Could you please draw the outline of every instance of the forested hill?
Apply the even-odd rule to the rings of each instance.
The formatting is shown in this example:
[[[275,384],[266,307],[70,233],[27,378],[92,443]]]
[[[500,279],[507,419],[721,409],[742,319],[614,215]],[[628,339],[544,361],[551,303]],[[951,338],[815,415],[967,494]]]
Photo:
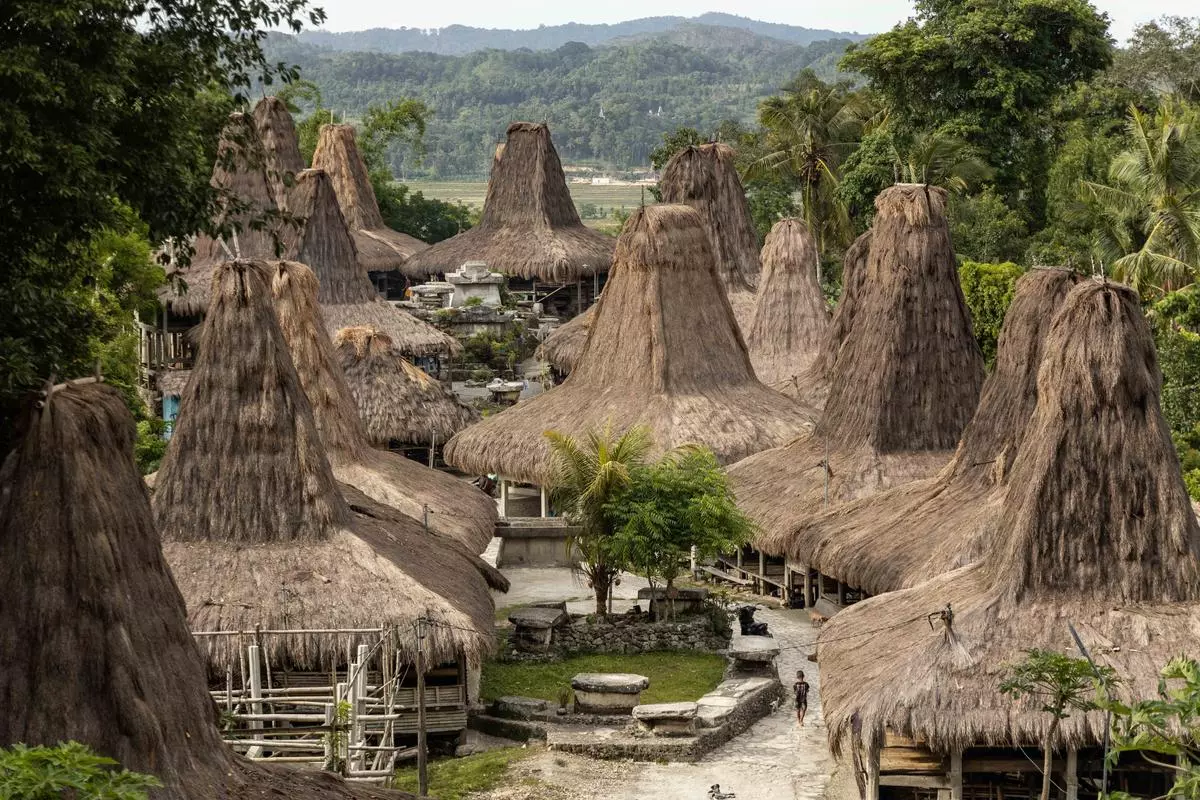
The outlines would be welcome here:
[[[397,155],[396,173],[403,177],[465,178],[486,176],[496,142],[511,120],[548,121],[563,160],[596,163],[615,170],[648,165],[650,151],[661,143],[662,134],[686,126],[710,133],[724,120],[753,121],[758,103],[808,66],[824,77],[832,76],[849,40],[831,40],[799,45],[745,31],[688,23],[661,35],[596,48],[574,41],[552,50],[487,50],[460,56],[413,53],[338,52],[278,34],[269,38],[268,58],[300,66],[303,78],[318,85],[325,106],[353,121],[370,105],[403,98],[422,99],[433,112],[426,137],[427,155],[419,166],[411,154]]]
[[[527,30],[491,29],[454,25],[439,29],[381,28],[351,32],[305,31],[299,35],[303,41],[341,51],[396,53],[419,51],[450,55],[461,55],[487,49],[514,50],[519,49],[552,50],[570,42],[580,42],[594,46],[625,38],[668,33],[691,23],[741,30],[795,44],[806,44],[829,39],[857,40],[865,37],[855,33],[840,32],[765,22],[723,13],[707,13],[692,19],[676,16],[649,17],[612,24],[585,24],[573,23]]]

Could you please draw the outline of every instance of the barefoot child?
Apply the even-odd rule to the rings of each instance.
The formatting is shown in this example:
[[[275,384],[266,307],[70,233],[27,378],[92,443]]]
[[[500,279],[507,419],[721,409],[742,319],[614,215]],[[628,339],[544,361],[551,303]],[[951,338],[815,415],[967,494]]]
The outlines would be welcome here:
[[[793,690],[795,698],[795,704],[799,725],[803,726],[808,703],[808,694],[810,686],[805,679],[805,675],[803,671],[797,671],[796,680],[793,685]]]

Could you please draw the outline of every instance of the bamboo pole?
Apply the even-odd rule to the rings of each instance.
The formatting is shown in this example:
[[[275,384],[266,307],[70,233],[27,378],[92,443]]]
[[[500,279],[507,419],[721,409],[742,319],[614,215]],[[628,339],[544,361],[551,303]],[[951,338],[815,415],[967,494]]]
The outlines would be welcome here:
[[[419,795],[423,797],[428,795],[428,785],[427,764],[428,752],[427,747],[426,714],[424,694],[425,688],[425,666],[424,649],[425,621],[423,617],[417,620],[416,678],[417,682],[417,739],[418,781]]]

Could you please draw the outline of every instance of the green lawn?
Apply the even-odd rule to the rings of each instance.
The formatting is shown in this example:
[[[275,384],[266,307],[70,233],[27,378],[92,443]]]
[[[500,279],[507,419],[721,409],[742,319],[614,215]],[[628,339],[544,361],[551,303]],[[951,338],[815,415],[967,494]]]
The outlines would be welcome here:
[[[561,690],[569,690],[571,678],[576,674],[588,672],[620,672],[644,675],[650,679],[650,686],[642,695],[642,703],[656,703],[695,700],[716,687],[722,679],[726,663],[724,656],[707,653],[685,652],[655,652],[629,655],[600,654],[579,656],[556,662],[542,663],[512,663],[488,662],[483,666],[481,694],[484,701],[492,701],[502,696],[515,695],[557,701]]]
[[[511,764],[537,752],[537,748],[508,747],[459,758],[450,758],[431,762],[428,767],[429,785],[429,797],[438,800],[461,800],[471,793],[489,791],[501,782]],[[416,765],[395,771],[393,788],[414,793],[419,790]]]

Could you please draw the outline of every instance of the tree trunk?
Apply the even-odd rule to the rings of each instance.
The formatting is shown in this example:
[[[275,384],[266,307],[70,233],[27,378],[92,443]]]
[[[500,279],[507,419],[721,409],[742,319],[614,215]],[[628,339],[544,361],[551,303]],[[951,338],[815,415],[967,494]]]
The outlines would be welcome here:
[[[607,568],[602,567],[595,572],[593,579],[593,585],[595,596],[595,600],[596,616],[601,617],[606,616],[608,611],[608,602],[612,578]]]
[[[1042,788],[1040,800],[1049,800],[1051,784],[1052,756],[1053,757],[1051,744],[1055,732],[1058,726],[1058,721],[1056,718],[1050,728],[1044,741],[1043,775]]]

